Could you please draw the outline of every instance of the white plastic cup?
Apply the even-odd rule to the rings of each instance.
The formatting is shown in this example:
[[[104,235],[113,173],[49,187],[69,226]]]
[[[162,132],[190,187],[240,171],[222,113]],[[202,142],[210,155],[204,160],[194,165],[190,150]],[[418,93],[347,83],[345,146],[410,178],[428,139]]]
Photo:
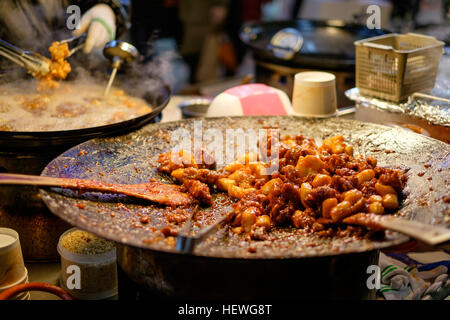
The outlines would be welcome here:
[[[292,100],[293,114],[299,116],[321,118],[330,117],[336,115],[337,110],[336,87],[336,78],[334,74],[326,72],[314,71],[304,72],[295,74]]]
[[[0,288],[4,287],[8,287],[22,279],[23,279],[26,274],[26,269],[24,263],[19,237],[18,233],[15,230],[7,228],[0,228]]]
[[[28,283],[28,272],[26,268],[24,266],[24,272],[22,277],[18,280],[5,286],[1,286],[0,289],[0,293],[10,288],[20,284],[24,284]],[[30,293],[27,291],[19,293],[18,294],[10,298],[10,300],[29,300],[30,298]]]

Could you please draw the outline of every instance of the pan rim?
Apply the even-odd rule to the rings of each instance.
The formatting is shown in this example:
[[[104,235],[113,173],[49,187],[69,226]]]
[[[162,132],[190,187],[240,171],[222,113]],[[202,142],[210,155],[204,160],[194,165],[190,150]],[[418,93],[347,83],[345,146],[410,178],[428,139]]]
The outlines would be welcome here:
[[[145,114],[125,120],[109,124],[104,124],[96,126],[64,130],[38,131],[0,131],[0,141],[5,141],[8,145],[12,143],[24,143],[26,148],[36,148],[33,141],[37,139],[42,139],[49,143],[44,143],[43,147],[58,145],[67,145],[66,139],[68,140],[73,139],[76,144],[75,146],[88,140],[113,134],[127,132],[128,127],[138,129],[146,125],[166,108],[171,98],[171,88],[159,77],[152,78],[159,82],[161,87],[159,95],[162,101],[154,106],[151,111]],[[53,140],[64,140],[60,142],[52,143]],[[13,150],[14,147],[7,147]],[[74,142],[69,145],[74,146]],[[150,91],[145,94],[151,94]],[[155,97],[159,97],[156,93]],[[143,97],[148,102],[148,100]]]

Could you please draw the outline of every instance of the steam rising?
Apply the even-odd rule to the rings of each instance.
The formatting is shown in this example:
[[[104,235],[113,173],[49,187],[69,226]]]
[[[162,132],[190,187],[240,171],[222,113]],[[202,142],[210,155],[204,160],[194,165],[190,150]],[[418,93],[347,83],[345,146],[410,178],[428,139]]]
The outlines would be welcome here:
[[[49,58],[48,48],[53,41],[69,38],[72,34],[65,25],[66,16],[65,9],[69,4],[66,0],[38,0],[36,4],[32,4],[28,1],[0,1],[0,37],[23,49],[35,51]],[[172,85],[179,79],[173,74],[172,60],[179,58],[173,49],[160,54],[154,61],[143,65],[141,61],[136,61],[129,65],[123,66],[114,82],[112,87],[122,87],[128,94],[143,97],[152,92],[161,90],[161,81],[155,78],[163,78]],[[72,67],[72,71],[65,82],[99,85],[103,83],[106,87],[111,69],[108,61],[102,56],[102,50],[94,50],[91,54],[86,55],[79,51],[68,59]],[[22,82],[21,86],[32,91],[36,89],[36,81],[22,68],[15,65],[8,60],[0,56],[0,82],[18,80]],[[24,79],[28,80],[26,85],[22,83]]]
[[[0,1],[0,37],[16,45],[26,49],[40,52],[49,46],[54,39],[62,39],[70,35],[70,31],[65,27],[65,23],[66,16],[64,8],[67,7],[68,2],[64,0],[38,0],[35,4],[30,1]],[[62,26],[57,28],[54,26]]]

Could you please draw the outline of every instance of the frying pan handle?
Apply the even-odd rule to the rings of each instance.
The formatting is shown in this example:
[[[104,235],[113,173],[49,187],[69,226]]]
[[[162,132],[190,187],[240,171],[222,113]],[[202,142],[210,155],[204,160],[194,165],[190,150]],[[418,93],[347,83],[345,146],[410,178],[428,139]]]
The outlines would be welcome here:
[[[0,300],[7,300],[19,293],[26,291],[41,291],[51,293],[59,297],[64,300],[73,300],[72,296],[60,287],[50,284],[38,282],[30,282],[32,283],[20,284],[12,287],[0,293]]]

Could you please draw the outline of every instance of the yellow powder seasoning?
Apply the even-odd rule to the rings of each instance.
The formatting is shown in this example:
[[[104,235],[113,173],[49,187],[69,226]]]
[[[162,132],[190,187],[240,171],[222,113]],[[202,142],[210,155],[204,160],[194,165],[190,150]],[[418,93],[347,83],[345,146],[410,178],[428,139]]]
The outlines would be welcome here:
[[[95,300],[111,298],[117,296],[117,275],[116,252],[115,244],[112,242],[85,231],[74,228],[65,232],[60,238],[58,246],[58,251],[61,257],[61,274],[60,281],[61,286],[69,292],[74,298],[84,300]]]

